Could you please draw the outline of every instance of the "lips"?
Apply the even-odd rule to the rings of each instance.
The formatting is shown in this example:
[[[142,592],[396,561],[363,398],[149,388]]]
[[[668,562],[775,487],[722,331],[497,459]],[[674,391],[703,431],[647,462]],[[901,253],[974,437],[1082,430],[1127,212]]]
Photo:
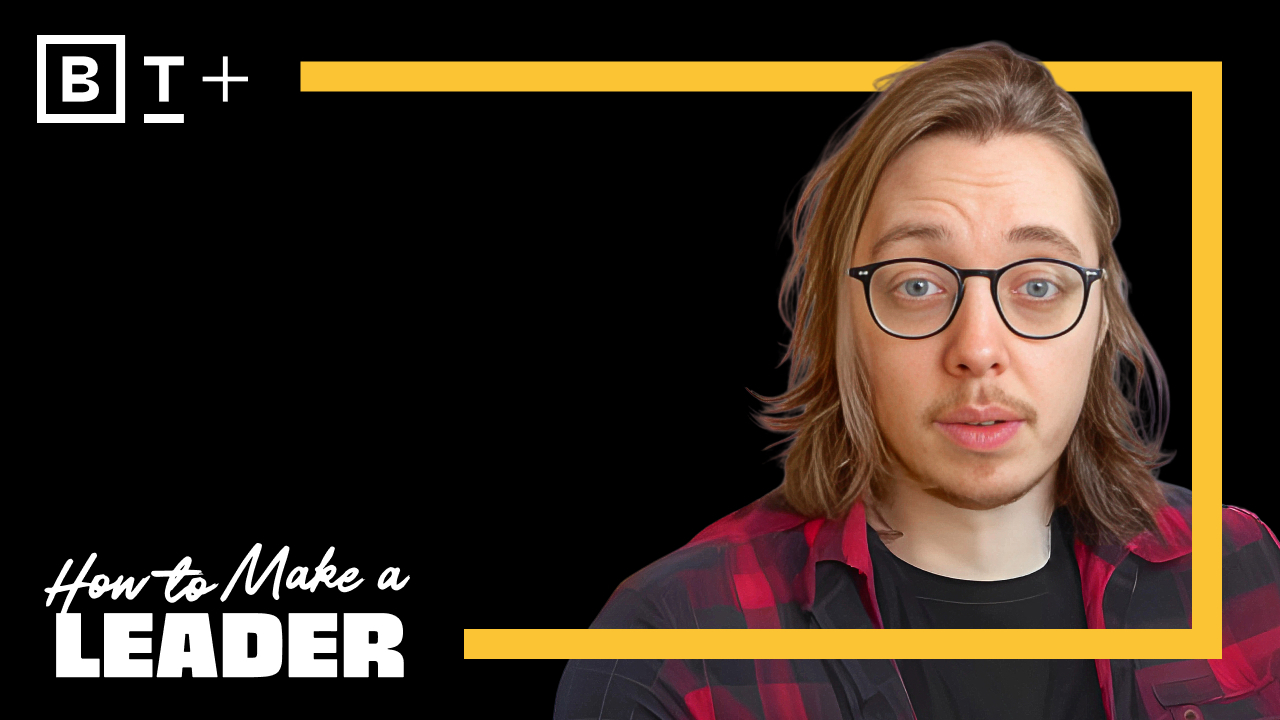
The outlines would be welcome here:
[[[997,449],[1008,443],[1016,434],[1024,422],[1020,420],[1009,420],[988,425],[973,425],[965,423],[952,423],[936,422],[935,425],[951,440],[965,449],[977,451],[988,451]]]
[[[1026,420],[1008,408],[997,404],[985,406],[965,406],[944,414],[935,421],[935,425],[950,439],[958,445],[968,450],[981,451],[994,450],[1006,444],[1015,436]]]

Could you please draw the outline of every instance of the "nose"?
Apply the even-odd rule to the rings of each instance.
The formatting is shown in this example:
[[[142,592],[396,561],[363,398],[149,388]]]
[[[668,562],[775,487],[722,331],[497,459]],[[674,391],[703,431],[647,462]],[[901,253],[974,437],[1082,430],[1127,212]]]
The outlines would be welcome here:
[[[990,291],[990,279],[982,277],[973,277],[967,279],[963,298],[950,325],[942,335],[946,344],[945,361],[948,373],[959,376],[978,378],[991,374],[998,375],[1008,367],[1008,342],[1014,337],[1001,318]]]

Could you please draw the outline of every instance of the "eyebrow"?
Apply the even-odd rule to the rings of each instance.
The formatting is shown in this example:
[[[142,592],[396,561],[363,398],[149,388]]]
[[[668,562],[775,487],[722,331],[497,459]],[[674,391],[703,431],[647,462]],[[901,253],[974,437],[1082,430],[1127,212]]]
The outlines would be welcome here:
[[[1023,225],[1012,229],[1005,234],[1005,241],[1011,243],[1037,242],[1051,244],[1076,262],[1082,262],[1083,258],[1079,249],[1064,233],[1054,227],[1043,225]],[[910,239],[919,239],[945,242],[951,240],[951,234],[941,225],[922,223],[906,223],[895,227],[883,235],[874,242],[871,249],[872,259],[876,258],[886,248],[894,243]]]

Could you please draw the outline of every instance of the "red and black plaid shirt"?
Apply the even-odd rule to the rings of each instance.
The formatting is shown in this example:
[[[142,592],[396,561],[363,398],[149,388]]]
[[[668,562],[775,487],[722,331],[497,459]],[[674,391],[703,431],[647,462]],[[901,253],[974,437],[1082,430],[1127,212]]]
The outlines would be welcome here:
[[[591,628],[882,628],[866,533],[864,506],[859,501],[841,521],[808,520],[794,513],[776,491],[706,528],[684,547],[650,565],[620,584]],[[851,718],[866,720],[913,720],[915,716],[894,660],[575,660],[568,663],[557,696],[555,719],[772,720]],[[1109,720],[1149,719],[1194,720],[1280,718],[1280,546],[1274,533],[1254,513],[1232,506],[1223,506],[1223,652],[1221,660],[1095,660]],[[1161,482],[1169,503],[1157,520],[1167,545],[1146,532],[1124,546],[1089,546],[1074,540],[1089,628],[1189,628],[1191,619],[1191,493],[1180,487]],[[820,581],[817,564],[834,560],[854,569],[856,582],[846,587]]]

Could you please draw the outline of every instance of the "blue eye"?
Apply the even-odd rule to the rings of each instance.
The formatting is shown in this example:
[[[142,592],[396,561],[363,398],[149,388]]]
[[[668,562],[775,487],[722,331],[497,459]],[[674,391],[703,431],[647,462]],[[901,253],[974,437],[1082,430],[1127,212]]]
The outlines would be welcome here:
[[[913,297],[922,297],[928,294],[928,288],[934,284],[925,279],[912,279],[900,284],[907,295]]]
[[[1059,292],[1058,288],[1053,283],[1043,280],[1033,280],[1023,284],[1024,294],[1034,298],[1042,298],[1051,297]]]

